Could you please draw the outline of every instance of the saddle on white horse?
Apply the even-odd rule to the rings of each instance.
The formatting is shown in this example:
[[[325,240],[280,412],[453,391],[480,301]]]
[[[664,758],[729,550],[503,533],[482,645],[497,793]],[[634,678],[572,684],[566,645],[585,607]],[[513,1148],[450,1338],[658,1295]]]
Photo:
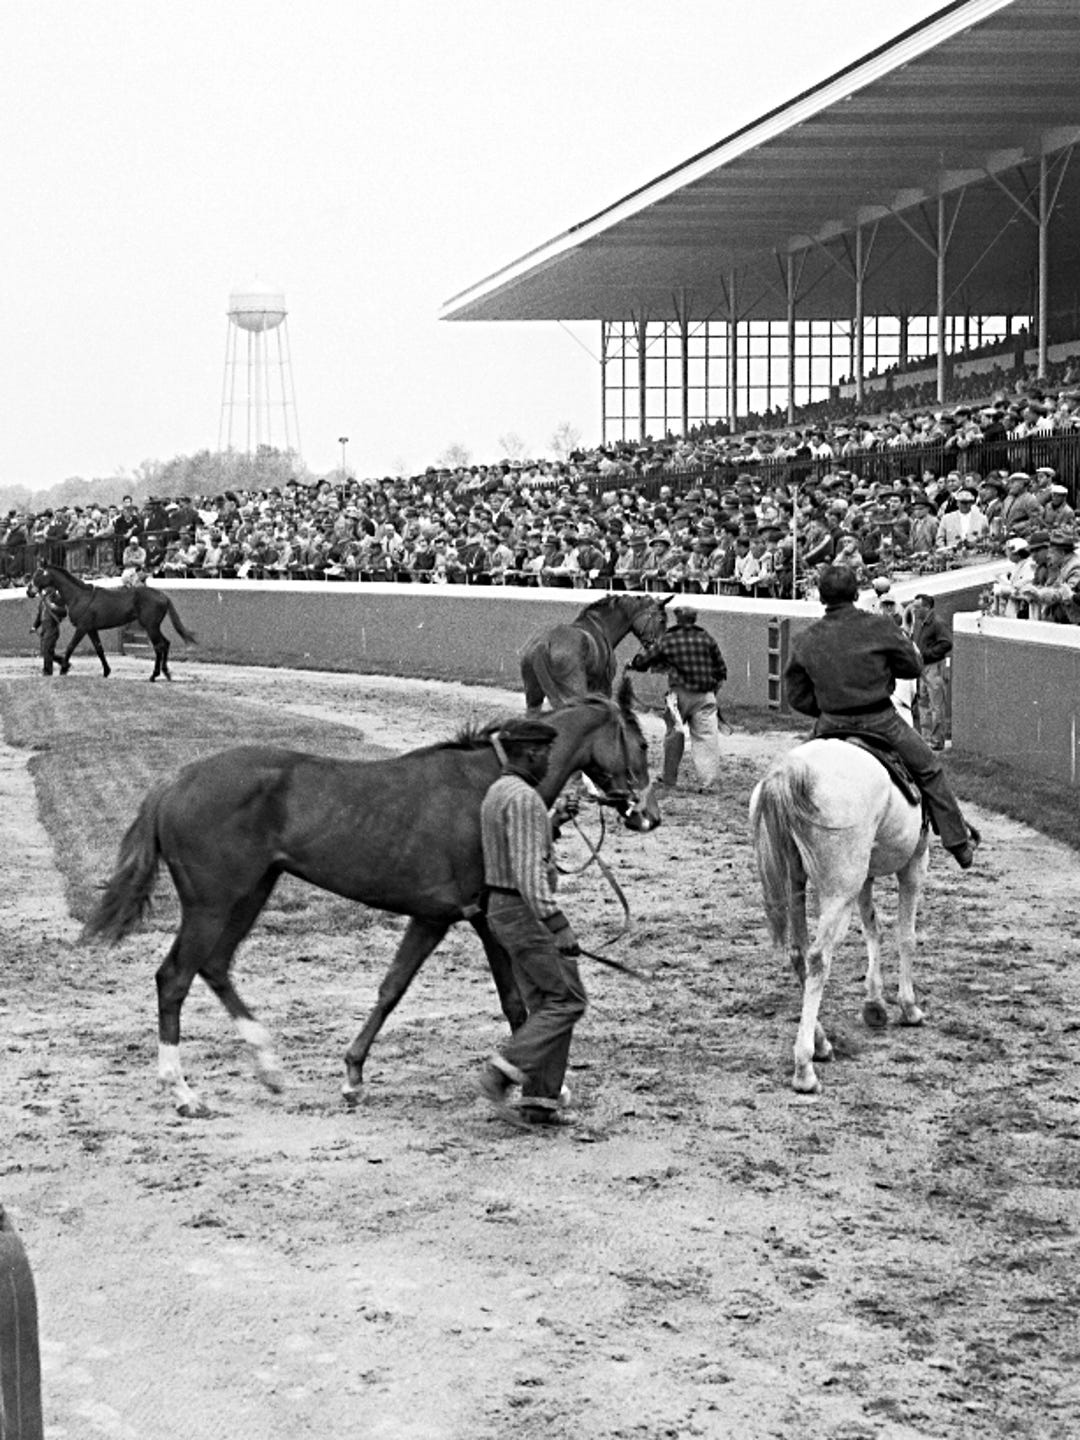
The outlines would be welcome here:
[[[820,739],[841,739],[862,749],[876,759],[886,770],[895,785],[911,804],[921,804],[923,800],[922,793],[903,761],[885,738],[861,731],[831,730]]]

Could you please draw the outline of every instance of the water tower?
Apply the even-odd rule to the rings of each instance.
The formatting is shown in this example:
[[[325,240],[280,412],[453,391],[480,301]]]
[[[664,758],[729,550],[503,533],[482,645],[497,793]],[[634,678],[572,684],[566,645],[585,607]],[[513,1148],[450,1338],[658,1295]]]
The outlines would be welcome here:
[[[218,449],[242,449],[250,456],[262,445],[299,452],[300,444],[284,294],[274,286],[258,281],[251,285],[234,289],[229,298],[224,377]]]

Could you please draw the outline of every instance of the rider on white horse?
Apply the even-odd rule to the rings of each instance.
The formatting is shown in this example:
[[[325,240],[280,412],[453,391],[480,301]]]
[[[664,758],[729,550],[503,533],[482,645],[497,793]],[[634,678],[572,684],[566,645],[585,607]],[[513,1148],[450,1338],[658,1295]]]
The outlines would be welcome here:
[[[855,606],[859,586],[850,568],[829,566],[822,570],[817,586],[826,614],[795,637],[783,678],[787,700],[798,711],[816,717],[815,737],[842,732],[884,737],[902,759],[925,798],[935,829],[962,869],[971,868],[979,835],[965,820],[944,774],[941,761],[920,735],[900,718],[891,701],[896,679],[919,677],[923,665],[913,641],[886,616],[869,614]]]

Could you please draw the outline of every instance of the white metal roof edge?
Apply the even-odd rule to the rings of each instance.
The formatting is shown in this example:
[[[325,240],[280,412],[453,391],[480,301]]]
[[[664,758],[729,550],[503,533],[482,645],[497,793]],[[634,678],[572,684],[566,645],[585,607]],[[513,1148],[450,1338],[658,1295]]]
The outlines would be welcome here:
[[[448,319],[477,301],[591,240],[608,229],[794,127],[1010,5],[1016,0],[968,0],[958,6],[951,6],[906,31],[862,61],[857,62],[708,149],[551,240],[540,245],[445,302],[439,319]]]

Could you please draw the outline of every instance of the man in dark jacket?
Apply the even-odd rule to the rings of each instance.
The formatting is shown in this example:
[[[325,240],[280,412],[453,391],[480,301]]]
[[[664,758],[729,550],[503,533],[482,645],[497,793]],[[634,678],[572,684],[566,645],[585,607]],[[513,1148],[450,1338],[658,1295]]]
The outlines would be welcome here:
[[[919,652],[923,667],[918,686],[917,728],[934,751],[944,750],[946,720],[946,695],[945,660],[953,648],[953,641],[948,625],[935,614],[934,598],[924,593],[914,596],[912,638]]]
[[[819,596],[826,606],[824,618],[815,622],[795,637],[783,678],[788,701],[797,711],[816,717],[814,735],[821,738],[843,730],[882,736],[893,746],[924,795],[934,824],[945,847],[965,870],[972,865],[978,834],[965,822],[936,754],[896,711],[890,698],[897,678],[918,678],[923,668],[916,646],[888,616],[871,614],[854,606],[859,587],[852,571],[846,567],[825,567],[818,580]]]

